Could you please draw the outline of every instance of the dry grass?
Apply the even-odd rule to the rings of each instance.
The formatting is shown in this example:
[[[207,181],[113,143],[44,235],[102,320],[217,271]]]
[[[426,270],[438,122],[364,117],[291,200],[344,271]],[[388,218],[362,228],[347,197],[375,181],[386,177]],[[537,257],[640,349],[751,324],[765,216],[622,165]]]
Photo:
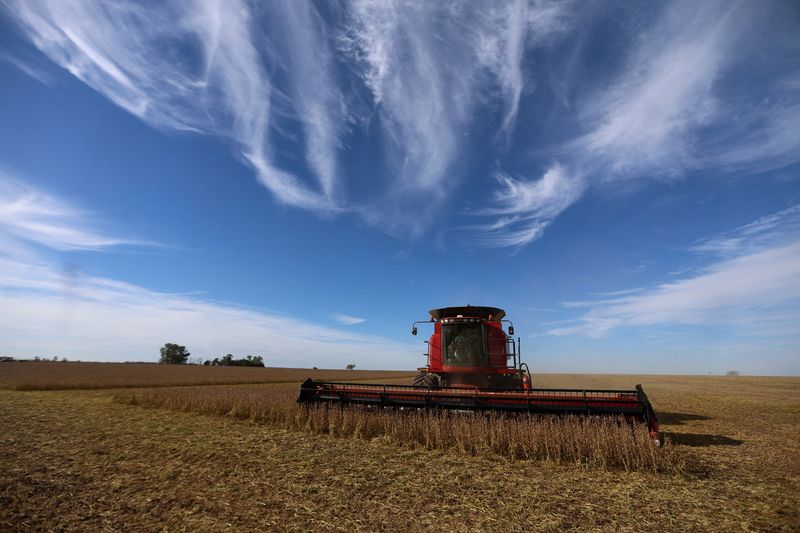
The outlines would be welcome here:
[[[220,367],[189,365],[166,365],[139,363],[21,362],[0,363],[0,388],[16,390],[52,390],[187,386],[200,385],[262,383],[282,383],[302,381],[309,377],[324,380],[355,380],[390,379],[414,375],[409,372],[383,371],[312,370],[306,369],[275,368]]]
[[[114,399],[127,404],[242,419],[283,429],[371,441],[377,439],[409,447],[448,451],[475,456],[498,456],[513,459],[541,460],[558,464],[571,463],[592,467],[669,472],[682,472],[685,468],[685,454],[678,453],[668,442],[661,450],[654,446],[645,427],[641,425],[630,426],[622,419],[569,417],[559,418],[527,415],[513,416],[491,413],[487,414],[407,410],[377,409],[323,405],[301,406],[296,403],[298,385],[281,386],[201,387],[117,392]]]

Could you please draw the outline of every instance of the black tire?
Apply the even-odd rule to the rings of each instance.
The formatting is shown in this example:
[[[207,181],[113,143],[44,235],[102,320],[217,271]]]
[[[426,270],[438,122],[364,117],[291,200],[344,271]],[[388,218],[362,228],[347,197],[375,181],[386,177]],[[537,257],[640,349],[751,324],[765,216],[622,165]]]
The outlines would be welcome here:
[[[439,387],[439,380],[437,375],[425,372],[420,372],[415,378],[413,382],[413,386],[417,388],[425,388],[430,389]]]

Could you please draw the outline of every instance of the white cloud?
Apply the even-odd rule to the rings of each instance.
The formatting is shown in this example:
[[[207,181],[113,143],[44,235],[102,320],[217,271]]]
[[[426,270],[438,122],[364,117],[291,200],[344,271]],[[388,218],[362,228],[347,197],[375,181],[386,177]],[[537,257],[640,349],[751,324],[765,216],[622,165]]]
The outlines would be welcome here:
[[[121,0],[9,1],[7,10],[33,44],[56,63],[124,109],[155,127],[218,136],[227,140],[279,202],[321,214],[354,213],[385,232],[413,237],[423,233],[457,193],[473,157],[497,156],[516,132],[520,107],[536,86],[532,66],[568,33],[594,21],[580,3],[510,0],[485,6],[464,2],[428,2],[409,0],[355,0],[318,9],[316,3],[285,0],[256,5],[245,0],[167,1],[145,7]],[[564,142],[539,149],[552,163],[541,179],[537,171],[500,179],[502,190],[488,208],[474,211],[497,220],[480,226],[476,239],[479,245],[518,247],[539,238],[549,224],[584,193],[622,189],[636,180],[676,178],[701,169],[760,172],[800,161],[798,83],[796,73],[776,68],[784,78],[776,82],[766,59],[797,56],[797,40],[783,34],[773,37],[769,19],[780,16],[780,6],[745,2],[683,0],[653,7],[656,17],[632,16],[632,33],[620,35],[631,43],[611,77],[575,81],[582,86],[566,120],[578,129]],[[570,184],[527,210],[519,210],[511,191],[528,191],[537,196],[555,167]],[[369,175],[346,175],[350,141],[369,135]],[[729,82],[732,70],[760,67],[755,90]]]
[[[143,241],[116,238],[94,231],[87,223],[87,214],[74,207],[46,193],[31,187],[0,172],[0,242],[5,244],[4,248],[7,254],[11,246],[22,247],[26,244],[33,243],[61,251],[74,250],[95,250],[117,245],[154,245]],[[0,256],[5,255],[0,250]]]
[[[146,7],[122,1],[97,2],[86,0],[66,3],[47,0],[35,3],[12,1],[9,7],[33,43],[55,62],[130,113],[159,128],[193,131],[227,137],[234,141],[243,159],[251,164],[261,182],[283,203],[321,212],[329,212],[337,208],[329,198],[335,177],[330,169],[330,153],[316,131],[331,123],[322,107],[310,115],[303,109],[301,116],[312,121],[309,130],[312,166],[321,171],[322,192],[315,190],[294,175],[273,165],[269,146],[272,87],[255,42],[252,20],[248,5],[240,0],[220,1],[169,2]],[[297,45],[315,45],[298,39]]]
[[[506,111],[502,124],[501,131],[511,127],[515,121],[526,82],[523,64],[524,54],[528,46],[541,45],[566,32],[570,27],[568,20],[568,5],[563,2],[556,2],[533,4],[524,0],[517,0],[504,3],[497,3],[485,10],[487,21],[494,26],[494,31],[487,31],[477,34],[475,41],[476,54],[480,65],[492,73],[496,79],[506,104]],[[533,88],[529,85],[528,90]]]
[[[728,127],[716,137],[703,145],[706,165],[719,167],[728,171],[756,173],[785,167],[800,161],[800,136],[796,135],[800,128],[800,81],[792,80],[792,83],[778,84],[774,94],[768,99],[766,104],[750,109],[745,106],[740,106],[736,122]]]
[[[574,150],[590,154],[591,158],[581,163],[586,168],[595,168],[599,180],[629,179],[644,176],[677,176],[692,170],[711,167],[756,172],[787,165],[800,160],[800,139],[794,134],[800,126],[799,84],[795,70],[787,79],[770,80],[755,91],[752,87],[740,88],[729,74],[737,68],[752,68],[751,48],[765,54],[781,52],[770,49],[771,43],[753,35],[757,28],[764,31],[763,9],[755,4],[712,1],[701,3],[679,1],[666,8],[657,24],[642,33],[623,72],[609,88],[592,95],[585,106],[583,119],[590,127],[589,132],[575,141]],[[795,44],[794,54],[800,50]]]
[[[66,252],[74,250],[103,250],[116,245],[139,243],[126,239],[108,236],[95,229],[89,214],[60,199],[0,174],[0,353],[17,356],[54,355],[84,360],[154,360],[162,343],[175,341],[188,346],[197,356],[212,357],[226,353],[261,354],[271,365],[340,367],[355,361],[361,368],[384,368],[389,360],[395,366],[411,368],[416,364],[412,359],[417,350],[412,346],[373,335],[359,335],[282,314],[243,308],[229,304],[209,302],[196,297],[158,292],[117,280],[83,274],[78,269],[59,266],[39,251],[42,247]],[[337,314],[339,321],[348,325],[359,323],[365,319]]]
[[[591,155],[590,165],[598,165],[598,157],[604,168],[627,177],[649,172],[656,166],[661,174],[678,171],[691,162],[691,151],[687,145],[696,129],[709,123],[714,118],[718,105],[714,92],[714,84],[731,59],[733,42],[742,29],[735,17],[736,5],[710,2],[699,5],[679,1],[666,8],[657,25],[639,35],[639,44],[634,50],[623,72],[609,88],[592,97],[585,110],[585,120],[591,131],[577,141],[577,150],[587,150]]]
[[[531,5],[527,2],[516,1],[486,9],[465,3],[456,3],[356,0],[349,7],[350,23],[340,39],[340,47],[355,60],[363,81],[369,89],[386,138],[387,172],[395,175],[387,193],[392,200],[369,205],[363,212],[367,219],[390,230],[398,226],[415,234],[423,230],[443,200],[459,183],[454,167],[463,160],[469,130],[477,104],[487,99],[493,100],[498,86],[506,110],[500,130],[507,128],[515,119],[523,86],[522,61],[529,33],[533,30],[537,39],[542,40],[562,32],[565,26],[559,19],[565,13],[564,4]]]
[[[589,97],[581,118],[587,133],[567,143],[562,157],[569,162],[568,169],[556,164],[538,181],[510,187],[505,183],[508,193],[527,191],[536,199],[521,222],[517,217],[501,228],[493,228],[488,239],[481,235],[476,238],[477,244],[498,247],[519,246],[538,239],[550,222],[592,186],[600,182],[634,178],[655,170],[657,175],[674,174],[692,161],[686,145],[695,129],[708,123],[716,112],[716,101],[712,94],[713,85],[728,58],[731,27],[724,22],[731,8],[722,9],[718,4],[707,4],[699,10],[687,3],[678,3],[668,7],[654,26],[641,34],[623,70],[609,87]],[[508,203],[501,211],[516,212],[528,199],[519,200],[512,194],[504,194],[495,200]],[[572,176],[567,187],[552,187],[553,176]],[[722,20],[710,25],[719,16]]]
[[[463,4],[356,1],[342,9],[347,28],[329,30],[312,3],[278,2],[252,12],[250,5],[240,0],[228,2],[168,2],[146,8],[120,1],[99,3],[91,0],[66,3],[48,0],[36,4],[12,0],[10,10],[34,44],[58,64],[126,110],[156,127],[214,134],[232,139],[241,155],[280,202],[321,213],[354,211],[385,231],[416,235],[425,229],[437,206],[458,181],[444,182],[464,145],[464,136],[481,91],[492,91],[480,77],[487,71],[499,86],[507,109],[502,128],[506,128],[514,121],[524,83],[520,62],[527,43],[538,42],[563,29],[563,5],[552,3],[532,5],[520,0],[486,11]],[[380,185],[365,198],[358,196],[363,188],[351,183],[349,198],[339,176],[338,161],[350,120],[370,121],[349,108],[332,71],[337,53],[357,60],[352,69],[371,91],[386,141],[383,145],[388,159],[375,182]],[[277,165],[272,131],[277,119],[298,120],[303,128],[305,160],[316,183]],[[331,47],[330,38],[337,38],[338,47]]]
[[[362,323],[366,321],[366,319],[345,314],[341,313],[336,313],[338,314],[333,315],[334,320],[344,325],[354,325]]]
[[[0,51],[0,62],[6,62],[12,65],[28,76],[44,84],[49,84],[55,79],[49,72],[35,61],[29,59],[23,60],[5,51]]]
[[[495,195],[494,206],[482,210],[480,214],[501,216],[493,224],[476,226],[470,229],[478,233],[473,242],[481,245],[493,247],[519,247],[539,238],[549,224],[562,212],[580,198],[584,185],[580,177],[569,175],[563,167],[557,164],[551,167],[538,181],[529,181],[519,180],[502,173],[495,175],[502,188]]]
[[[463,3],[442,4],[423,2],[358,0],[342,6],[329,6],[333,20],[343,21],[343,27],[329,27],[312,3],[284,1],[254,8],[243,0],[221,1],[165,2],[147,8],[119,0],[100,3],[92,0],[66,3],[48,0],[34,4],[13,0],[8,7],[32,42],[58,64],[126,110],[156,127],[212,134],[233,140],[240,156],[280,202],[324,214],[353,211],[384,231],[414,236],[422,232],[459,180],[451,179],[467,140],[464,135],[474,117],[476,104],[500,98],[505,111],[500,130],[508,130],[514,122],[525,83],[522,66],[525,47],[538,45],[564,32],[567,9],[563,3],[516,0],[486,9]],[[368,187],[343,181],[338,166],[350,125],[357,124],[369,129],[372,119],[380,120],[384,161]],[[352,94],[345,95],[333,66],[351,59],[350,69],[372,94],[374,110],[351,105]],[[296,121],[302,127],[303,140],[287,135],[293,150],[277,149],[276,132],[285,134]],[[285,160],[299,144],[309,172],[291,170]]]
[[[691,251],[699,253],[726,256],[735,256],[785,242],[788,237],[800,235],[800,205],[795,205],[778,212],[764,216],[755,221],[730,231],[699,240],[690,247]]]
[[[800,319],[796,306],[800,295],[800,242],[751,254],[715,264],[702,274],[674,282],[668,282],[632,295],[616,299],[583,303],[593,308],[578,320],[580,325],[552,330],[550,333],[558,335],[581,333],[598,336],[618,327],[666,324],[688,324],[692,325],[741,323],[778,319],[785,321],[786,316],[761,314],[760,310],[770,307],[789,305],[796,307],[790,317],[797,323]]]
[[[324,23],[312,3],[287,0],[280,2],[274,2],[271,7],[274,11],[266,22],[271,49],[281,50],[282,73],[290,79],[287,90],[290,94],[293,113],[300,119],[305,135],[306,147],[305,154],[307,163],[314,173],[322,193],[328,199],[333,201],[339,181],[338,170],[338,151],[341,147],[340,138],[346,128],[344,113],[345,103],[338,85],[334,81],[332,64],[335,59]]]
[[[711,238],[691,248],[696,251],[717,253],[723,255],[695,275],[622,294],[618,297],[572,303],[571,308],[589,308],[573,325],[552,329],[549,333],[555,335],[585,334],[591,336],[601,336],[616,328],[625,327],[665,325],[734,325],[741,334],[797,335],[797,325],[800,321],[800,239],[796,230],[800,206],[795,206],[721,236]]]
[[[391,232],[409,230],[418,235],[429,222],[431,212],[441,201],[446,191],[443,181],[458,154],[474,99],[474,87],[467,54],[457,52],[465,45],[463,37],[449,34],[437,24],[446,8],[440,4],[431,4],[358,0],[350,6],[350,24],[340,41],[344,50],[354,58],[363,81],[370,90],[386,142],[384,150],[387,160],[382,169],[388,176],[387,193],[391,200],[367,199],[363,215],[373,224],[382,224]],[[419,202],[420,196],[424,194],[427,202],[414,210],[423,213],[409,226],[405,213],[409,206]],[[451,54],[452,66],[442,64],[443,56]]]
[[[723,175],[731,171],[763,172],[800,161],[800,117],[796,74],[780,83],[763,84],[757,89],[762,101],[753,104],[753,88],[728,87],[730,71],[754,61],[749,49],[768,49],[763,37],[753,38],[754,27],[764,30],[764,9],[753,3],[677,1],[664,6],[655,22],[637,35],[620,72],[600,88],[589,91],[579,104],[578,118],[584,131],[554,151],[562,164],[561,174],[574,176],[573,185],[551,195],[529,212],[529,216],[509,218],[504,214],[493,224],[489,224],[491,239],[478,234],[476,244],[492,246],[518,246],[539,238],[548,224],[584,193],[618,190],[639,179],[675,179],[692,172],[715,168]],[[781,53],[800,51],[791,40],[779,41],[784,43]],[[519,200],[504,194],[507,211],[514,211]],[[542,182],[527,181],[528,189]],[[475,212],[482,215],[493,214],[491,210]]]
[[[359,335],[319,325],[294,317],[208,302],[193,298],[161,293],[109,279],[62,273],[46,264],[15,263],[3,260],[0,284],[0,352],[9,355],[28,356],[49,354],[84,360],[154,360],[157,356],[159,346],[166,342],[181,342],[199,357],[211,357],[226,353],[263,355],[268,364],[279,366],[316,366],[339,367],[354,361],[362,368],[379,368],[388,364],[411,368],[414,346],[371,335]]]

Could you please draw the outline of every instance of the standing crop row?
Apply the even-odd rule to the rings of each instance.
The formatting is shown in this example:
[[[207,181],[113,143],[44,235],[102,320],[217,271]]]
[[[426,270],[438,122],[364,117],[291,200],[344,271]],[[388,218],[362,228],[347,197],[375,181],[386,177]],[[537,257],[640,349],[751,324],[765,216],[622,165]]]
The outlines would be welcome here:
[[[439,411],[376,409],[330,405],[301,406],[295,403],[297,385],[264,386],[191,387],[118,392],[114,397],[118,401],[129,404],[247,420],[285,429],[367,440],[383,438],[399,445],[475,455],[492,455],[515,459],[540,460],[562,464],[571,463],[603,468],[619,468],[627,470],[680,471],[684,469],[682,455],[668,444],[662,448],[655,448],[645,427],[628,424],[624,419],[565,416],[561,417],[443,412]]]

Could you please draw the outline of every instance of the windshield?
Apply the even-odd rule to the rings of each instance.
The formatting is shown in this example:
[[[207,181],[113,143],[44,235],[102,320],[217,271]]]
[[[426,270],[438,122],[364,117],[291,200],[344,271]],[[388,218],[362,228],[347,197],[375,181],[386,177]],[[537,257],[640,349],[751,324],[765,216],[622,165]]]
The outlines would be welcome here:
[[[470,323],[468,324],[451,324],[443,326],[443,333],[445,350],[444,351],[444,365],[469,366],[478,367],[483,366],[484,358],[484,345],[481,325],[477,323]]]

